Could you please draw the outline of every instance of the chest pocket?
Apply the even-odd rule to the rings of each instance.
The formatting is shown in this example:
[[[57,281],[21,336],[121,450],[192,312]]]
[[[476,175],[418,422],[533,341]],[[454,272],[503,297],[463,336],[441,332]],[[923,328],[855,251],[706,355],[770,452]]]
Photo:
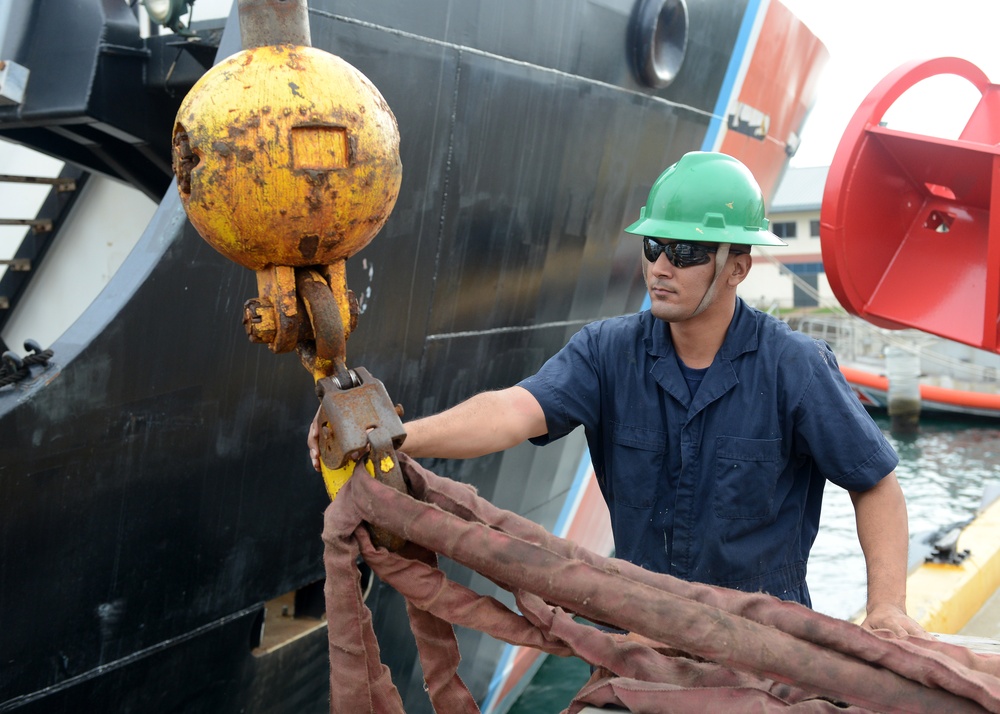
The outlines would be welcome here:
[[[612,476],[609,497],[616,505],[637,508],[651,508],[656,501],[660,483],[664,477],[665,458],[667,449],[667,432],[612,421],[611,439],[615,447],[611,451],[611,462],[609,472]]]
[[[769,440],[719,436],[716,440],[714,509],[717,517],[731,519],[756,519],[768,516],[772,510],[777,481],[782,471],[781,439]]]

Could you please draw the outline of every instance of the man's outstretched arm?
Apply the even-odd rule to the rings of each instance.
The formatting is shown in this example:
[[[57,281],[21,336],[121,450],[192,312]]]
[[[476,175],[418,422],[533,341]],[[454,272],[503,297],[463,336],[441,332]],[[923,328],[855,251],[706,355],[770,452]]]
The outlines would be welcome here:
[[[401,450],[412,457],[457,458],[471,458],[507,449],[528,439],[547,433],[544,413],[535,398],[523,387],[516,386],[498,391],[484,392],[438,414],[409,422],[404,425],[407,435]],[[310,427],[307,442],[313,466],[319,471],[319,411]]]
[[[905,500],[894,471],[870,489],[863,492],[849,492],[855,509],[858,537],[865,557],[868,582],[867,617],[861,625],[867,629],[888,629],[898,636],[914,635],[927,637],[926,633],[920,625],[906,614],[906,585],[909,537]]]

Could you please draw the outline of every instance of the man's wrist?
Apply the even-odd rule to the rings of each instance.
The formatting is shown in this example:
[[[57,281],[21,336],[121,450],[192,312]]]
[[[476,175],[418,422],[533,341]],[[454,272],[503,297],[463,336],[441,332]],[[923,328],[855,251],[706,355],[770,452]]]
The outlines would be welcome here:
[[[875,600],[869,599],[866,608],[867,613],[870,614],[881,609],[892,609],[904,613],[906,612],[905,597],[901,600],[896,598],[890,599],[881,599]]]

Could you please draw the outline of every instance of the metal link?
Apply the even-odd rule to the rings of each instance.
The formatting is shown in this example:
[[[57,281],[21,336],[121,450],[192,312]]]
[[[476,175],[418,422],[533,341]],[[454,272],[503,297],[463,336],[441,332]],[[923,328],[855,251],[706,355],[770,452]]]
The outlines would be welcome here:
[[[406,434],[398,413],[382,383],[376,379],[362,366],[354,370],[361,384],[347,389],[340,388],[333,378],[323,378],[317,384],[317,389],[321,392],[322,428],[320,436],[321,458],[326,466],[332,469],[342,468],[357,452],[365,453],[369,448],[369,433],[380,427],[384,429],[391,443],[392,448],[398,448],[402,444]]]
[[[299,296],[303,301],[310,321],[315,342],[312,368],[315,373],[334,376],[342,390],[346,384],[355,384],[356,376],[352,376],[346,365],[346,344],[347,334],[339,305],[331,290],[331,286],[318,274],[310,270],[298,270],[296,282]]]
[[[349,368],[348,372],[350,384],[343,384],[340,377],[335,375],[332,378],[337,387],[342,390],[360,386],[362,383],[355,370]]]
[[[383,384],[369,374],[365,368],[348,370],[352,384],[343,389],[340,377],[326,377],[317,381],[317,389],[321,399],[320,457],[325,468],[336,470],[344,468],[351,462],[367,458],[372,462],[374,478],[403,493],[408,493],[395,450],[401,446],[406,436],[401,420],[401,408],[393,405]],[[375,544],[396,552],[405,544],[405,540],[391,533],[372,527],[372,537]]]

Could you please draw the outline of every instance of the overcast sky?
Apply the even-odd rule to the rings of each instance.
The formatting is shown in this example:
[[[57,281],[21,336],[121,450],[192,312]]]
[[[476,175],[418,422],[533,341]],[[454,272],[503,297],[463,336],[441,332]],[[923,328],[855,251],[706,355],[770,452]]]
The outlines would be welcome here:
[[[965,58],[980,67],[993,83],[1000,83],[1000,42],[996,39],[1000,23],[1000,0],[781,0],[823,41],[831,55],[820,82],[818,99],[802,133],[802,143],[791,164],[801,166],[829,165],[849,119],[872,88],[893,69],[910,60],[950,56]],[[966,81],[955,76],[924,81],[903,97],[886,116],[890,126],[955,139],[981,95]]]

